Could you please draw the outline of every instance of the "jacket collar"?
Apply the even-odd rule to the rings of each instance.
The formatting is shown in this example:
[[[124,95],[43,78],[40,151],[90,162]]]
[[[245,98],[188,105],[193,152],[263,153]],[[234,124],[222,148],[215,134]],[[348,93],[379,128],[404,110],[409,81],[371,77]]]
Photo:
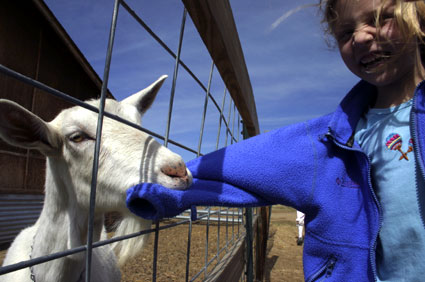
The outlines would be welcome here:
[[[354,86],[341,102],[336,110],[333,114],[328,127],[329,131],[333,138],[341,144],[347,144],[351,142],[358,122],[363,114],[367,111],[369,106],[376,100],[377,91],[375,86],[367,82],[362,80]],[[413,106],[413,110],[417,116],[417,118],[420,122],[425,121],[425,81],[422,81],[417,87],[415,91],[415,102]],[[425,136],[425,128],[423,133],[421,134]]]
[[[358,122],[363,114],[368,108],[371,103],[376,99],[377,92],[375,86],[365,81],[359,81],[350,91],[341,102],[331,118],[328,128],[330,133],[335,140],[342,144],[347,144],[351,142]]]
[[[423,113],[423,111],[425,108],[425,81],[424,79],[417,87],[415,93],[415,97],[414,110],[417,112]]]

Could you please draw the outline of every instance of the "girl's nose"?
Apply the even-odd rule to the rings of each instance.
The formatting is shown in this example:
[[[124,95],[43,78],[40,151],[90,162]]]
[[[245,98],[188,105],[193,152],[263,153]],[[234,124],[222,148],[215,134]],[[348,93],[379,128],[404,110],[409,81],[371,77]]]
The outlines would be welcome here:
[[[375,38],[376,32],[375,34],[374,28],[370,27],[364,27],[355,31],[353,35],[353,40],[352,44],[355,45],[367,44],[367,45],[371,43]]]

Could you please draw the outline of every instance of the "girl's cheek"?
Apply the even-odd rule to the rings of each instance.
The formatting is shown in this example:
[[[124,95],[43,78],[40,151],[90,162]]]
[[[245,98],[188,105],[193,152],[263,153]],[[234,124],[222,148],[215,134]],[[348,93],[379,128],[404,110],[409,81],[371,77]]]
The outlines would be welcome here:
[[[343,44],[339,45],[339,51],[342,56],[346,58],[351,57],[353,55],[353,51],[352,47],[351,40]]]

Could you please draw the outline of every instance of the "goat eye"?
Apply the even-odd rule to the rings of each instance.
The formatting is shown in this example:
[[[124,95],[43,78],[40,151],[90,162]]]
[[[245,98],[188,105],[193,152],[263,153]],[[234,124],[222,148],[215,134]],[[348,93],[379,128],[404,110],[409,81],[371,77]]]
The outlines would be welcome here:
[[[71,141],[75,143],[79,143],[85,141],[87,139],[85,134],[78,132],[73,134],[69,136],[70,141]]]

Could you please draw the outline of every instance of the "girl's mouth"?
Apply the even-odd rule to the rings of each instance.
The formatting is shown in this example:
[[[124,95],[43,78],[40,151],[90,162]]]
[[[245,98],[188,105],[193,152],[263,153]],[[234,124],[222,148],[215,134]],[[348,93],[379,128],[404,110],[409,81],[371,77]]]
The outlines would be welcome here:
[[[380,70],[385,63],[389,60],[391,56],[390,52],[374,52],[365,56],[360,60],[360,64],[362,68],[365,73],[374,73]]]

